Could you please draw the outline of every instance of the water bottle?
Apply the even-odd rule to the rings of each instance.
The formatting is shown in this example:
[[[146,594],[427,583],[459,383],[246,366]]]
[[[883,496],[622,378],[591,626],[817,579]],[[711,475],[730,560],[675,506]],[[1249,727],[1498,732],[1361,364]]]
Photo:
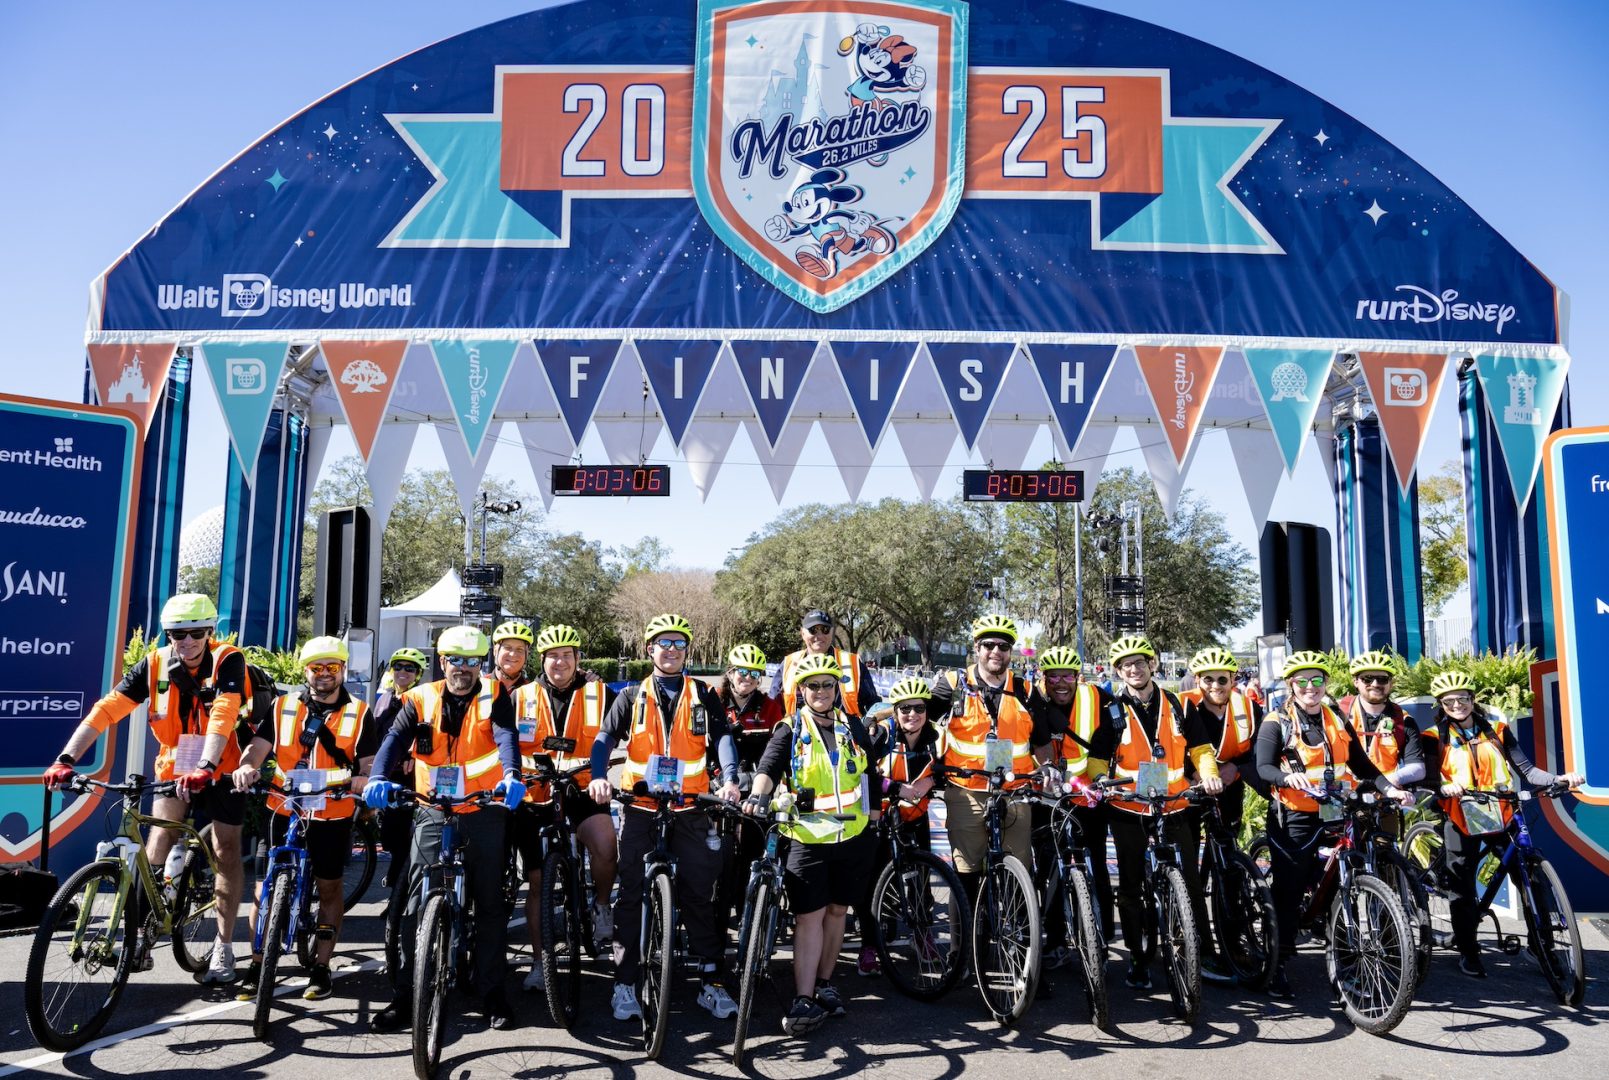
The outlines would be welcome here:
[[[167,903],[171,905],[177,900],[177,879],[182,874],[185,862],[186,848],[182,843],[175,843],[171,849],[165,863],[164,872],[163,894]]]
[[[712,821],[706,839],[706,844],[709,850],[713,852],[718,852],[721,848],[721,839],[716,825]]]

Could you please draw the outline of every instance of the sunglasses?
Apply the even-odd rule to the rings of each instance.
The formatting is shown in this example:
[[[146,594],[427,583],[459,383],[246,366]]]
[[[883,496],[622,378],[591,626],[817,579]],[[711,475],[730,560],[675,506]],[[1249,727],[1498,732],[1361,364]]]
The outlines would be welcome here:
[[[419,674],[421,669],[418,665],[411,662],[399,662],[391,664],[392,672],[403,673]]]
[[[689,643],[687,639],[660,638],[654,640],[652,644],[662,649],[671,650],[685,650]]]
[[[316,662],[307,664],[305,669],[308,674],[316,676],[322,676],[338,674],[343,666],[338,662]]]
[[[838,689],[839,683],[835,680],[817,680],[803,683],[801,685],[804,690],[812,692],[826,692]]]
[[[483,657],[443,656],[442,661],[444,665],[474,669],[479,669],[482,665]]]
[[[1358,677],[1361,682],[1371,685],[1386,685],[1392,683],[1394,676],[1387,674],[1365,674]]]
[[[190,629],[173,629],[166,632],[170,641],[175,642],[188,639],[195,640],[204,640],[212,633],[211,628],[202,627]]]
[[[1048,671],[1043,675],[1047,682],[1061,682],[1076,681],[1080,678],[1079,673],[1072,671]]]
[[[1012,643],[1007,641],[991,640],[982,640],[975,642],[976,648],[981,651],[1010,651],[1012,647]]]
[[[896,712],[903,715],[921,714],[925,714],[927,710],[927,706],[922,703],[913,703],[909,704],[902,704],[895,706]]]
[[[1291,679],[1292,685],[1296,688],[1321,688],[1325,686],[1327,682],[1327,676],[1314,676],[1306,678],[1296,677]]]
[[[1149,668],[1149,660],[1143,656],[1133,656],[1119,661],[1114,666],[1120,670],[1135,668]]]
[[[1440,700],[1444,706],[1457,705],[1471,705],[1475,702],[1473,696],[1466,694],[1449,694],[1443,696]]]
[[[814,626],[806,629],[806,633],[812,636],[821,636],[830,634],[832,632],[830,627],[824,626]]]
[[[737,668],[733,670],[733,678],[739,678],[758,679],[764,676],[764,672],[750,669]]]
[[[1231,681],[1228,676],[1207,676],[1203,675],[1197,677],[1199,682],[1203,685],[1208,685],[1222,687],[1228,685]]]

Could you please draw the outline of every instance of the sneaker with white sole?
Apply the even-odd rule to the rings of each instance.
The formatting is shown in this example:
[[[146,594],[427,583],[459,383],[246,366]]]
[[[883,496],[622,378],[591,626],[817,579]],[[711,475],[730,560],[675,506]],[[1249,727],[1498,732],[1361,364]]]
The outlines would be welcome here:
[[[830,982],[818,982],[815,992],[814,1000],[825,1012],[829,1016],[844,1016],[847,1010],[842,996],[838,989]]]
[[[619,1021],[625,1021],[633,1019],[641,1019],[642,1014],[634,987],[623,983],[615,983],[611,1001],[614,1018]]]
[[[737,1005],[724,988],[717,984],[705,982],[696,1002],[718,1019],[728,1019],[736,1013]]]
[[[236,963],[231,944],[219,941],[215,943],[207,969],[200,980],[206,984],[231,984],[237,979]]]
[[[594,942],[600,953],[612,942],[613,937],[614,923],[612,909],[609,905],[594,903],[593,908],[593,920]]]
[[[538,991],[545,990],[545,982],[540,960],[532,963],[531,970],[522,983],[524,991]]]
[[[821,1026],[828,1015],[821,1005],[810,997],[798,996],[793,1001],[782,1022],[784,1032],[790,1035],[807,1033]]]

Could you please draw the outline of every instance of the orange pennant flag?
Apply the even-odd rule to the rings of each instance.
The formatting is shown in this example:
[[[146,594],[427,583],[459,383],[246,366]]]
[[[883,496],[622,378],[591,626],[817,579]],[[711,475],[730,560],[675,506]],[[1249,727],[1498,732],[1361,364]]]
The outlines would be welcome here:
[[[1140,370],[1178,465],[1183,466],[1220,367],[1224,351],[1223,347],[1134,346]]]
[[[143,343],[139,344],[92,344],[87,347],[99,404],[127,411],[136,417],[143,437],[165,392],[165,386],[172,360],[176,352],[176,344]]]
[[[1448,359],[1445,354],[1426,354],[1361,352],[1359,360],[1376,409],[1397,476],[1400,491],[1405,493],[1414,475]]]
[[[320,343],[332,384],[363,460],[367,464],[379,426],[387,411],[408,346],[407,341],[363,341],[331,340]]]

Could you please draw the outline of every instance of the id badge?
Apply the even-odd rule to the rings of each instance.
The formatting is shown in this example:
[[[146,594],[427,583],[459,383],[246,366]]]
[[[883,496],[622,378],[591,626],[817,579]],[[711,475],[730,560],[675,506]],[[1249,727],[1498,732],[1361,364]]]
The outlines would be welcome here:
[[[1319,802],[1319,815],[1322,822],[1338,822],[1344,817],[1344,808],[1340,804],[1328,801]]]
[[[1501,831],[1505,826],[1495,803],[1482,801],[1468,797],[1462,797],[1460,801],[1469,835],[1482,835]]]
[[[986,737],[984,742],[985,754],[985,770],[991,772],[1002,770],[1010,771],[1014,761],[1013,746],[1009,741],[991,735]]]
[[[1166,793],[1169,787],[1168,770],[1166,762],[1150,761],[1141,764],[1138,770],[1134,790],[1141,795]]]
[[[286,774],[286,788],[296,794],[286,801],[294,809],[308,811],[319,811],[325,809],[327,797],[323,790],[329,781],[325,769],[293,769]]]
[[[685,764],[682,760],[668,755],[651,755],[649,759],[646,780],[650,792],[658,794],[680,794],[682,790]]]
[[[430,784],[437,796],[459,798],[463,796],[462,768],[456,765],[430,767]]]
[[[202,753],[205,742],[205,736],[201,734],[181,734],[175,751],[174,774],[178,776],[193,771],[202,759]]]
[[[529,745],[534,743],[537,731],[537,719],[533,717],[520,717],[517,721],[517,729],[519,742],[524,745]]]

